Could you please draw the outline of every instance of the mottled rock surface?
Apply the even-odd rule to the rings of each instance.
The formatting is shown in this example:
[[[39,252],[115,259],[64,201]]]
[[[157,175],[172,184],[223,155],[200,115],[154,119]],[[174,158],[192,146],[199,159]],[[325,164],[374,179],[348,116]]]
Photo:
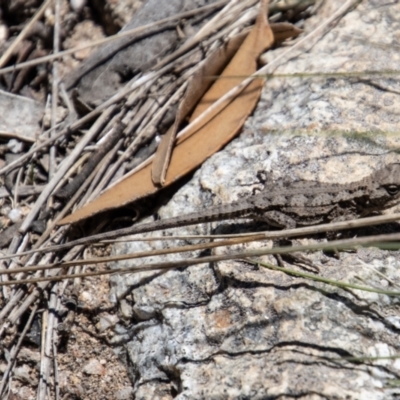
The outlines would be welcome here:
[[[32,128],[38,126],[45,108],[38,102],[22,96],[19,96],[0,90],[0,109],[2,110],[2,114],[0,118],[0,132],[17,135],[18,137],[31,142],[35,141],[38,134],[39,133]]]
[[[121,303],[121,310],[130,326],[116,326],[130,365],[135,398],[192,399],[290,399],[396,399],[399,394],[400,361],[393,359],[356,362],[350,358],[400,355],[399,333],[400,329],[399,299],[373,293],[342,289],[250,265],[238,260],[202,265],[161,273],[146,273],[113,278],[114,295],[128,294]],[[258,106],[237,139],[207,161],[158,214],[164,218],[235,200],[263,187],[263,178],[270,181],[286,178],[345,183],[358,180],[388,162],[400,161],[397,151],[400,141],[398,136],[399,82],[397,76],[374,75],[277,78],[267,82]],[[364,1],[345,16],[308,51],[282,65],[276,72],[284,74],[298,73],[347,72],[397,69],[400,53],[394,43],[400,32],[399,3],[382,4],[380,0]],[[305,254],[320,270],[320,276],[352,283],[393,290],[400,284],[399,252],[365,248],[352,253],[343,252],[339,260],[322,253]],[[227,221],[169,231],[181,235],[231,230],[237,232],[260,228],[259,223],[248,221]],[[114,248],[117,254],[188,244],[183,240],[177,241],[120,244]],[[305,23],[309,32],[338,7],[338,1],[326,0],[313,18]],[[166,257],[122,262],[117,266],[139,265],[162,259],[174,260],[197,255],[183,253]],[[269,242],[260,242],[212,252],[217,254],[238,249],[252,249],[271,246]],[[315,243],[317,239],[301,238],[292,243]],[[278,49],[267,55],[267,59],[272,59],[283,50]],[[264,261],[276,263],[273,257],[263,257]],[[160,236],[160,231],[146,236]]]

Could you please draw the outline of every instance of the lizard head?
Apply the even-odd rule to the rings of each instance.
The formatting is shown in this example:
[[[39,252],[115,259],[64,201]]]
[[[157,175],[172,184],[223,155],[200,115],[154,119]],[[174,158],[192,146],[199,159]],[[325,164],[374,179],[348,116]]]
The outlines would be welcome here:
[[[377,171],[371,175],[371,191],[369,197],[369,205],[381,209],[386,209],[400,203],[400,163],[393,163]]]

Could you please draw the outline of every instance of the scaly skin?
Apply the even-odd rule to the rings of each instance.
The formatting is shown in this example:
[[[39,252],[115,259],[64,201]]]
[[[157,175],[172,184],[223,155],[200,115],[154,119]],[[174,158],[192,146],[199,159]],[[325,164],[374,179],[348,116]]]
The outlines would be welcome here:
[[[322,183],[314,181],[302,181],[268,186],[262,191],[246,199],[229,204],[220,205],[201,211],[154,222],[136,225],[129,227],[78,239],[61,245],[52,246],[35,251],[44,253],[62,250],[79,245],[85,245],[102,240],[119,238],[124,236],[202,223],[237,218],[251,218],[265,220],[271,225],[290,228],[298,226],[313,225],[341,219],[350,219],[367,216],[374,212],[381,211],[391,207],[400,202],[400,164],[395,162],[359,181],[344,185]]]

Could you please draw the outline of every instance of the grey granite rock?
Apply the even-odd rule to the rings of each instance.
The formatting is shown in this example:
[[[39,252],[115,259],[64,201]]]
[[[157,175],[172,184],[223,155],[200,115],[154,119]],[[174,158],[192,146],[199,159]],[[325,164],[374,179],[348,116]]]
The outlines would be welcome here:
[[[12,134],[21,139],[31,142],[35,141],[39,132],[39,128],[38,127],[44,111],[43,105],[38,102],[31,99],[13,94],[0,90],[0,109],[2,110],[2,114],[0,118],[0,132],[10,135],[4,137],[13,137]],[[13,151],[13,153],[18,153],[21,151]]]
[[[135,398],[192,399],[290,399],[394,399],[400,396],[397,380],[400,373],[400,362],[396,359],[356,362],[350,357],[391,356],[400,353],[399,335],[400,321],[398,298],[353,290],[345,290],[249,265],[240,261],[229,261],[160,273],[153,272],[112,278],[116,296],[130,289],[125,301],[131,304],[135,321],[125,347],[132,369]],[[160,212],[161,219],[197,210],[214,204],[233,201],[263,186],[262,176],[269,181],[285,178],[343,182],[356,181],[387,162],[400,161],[397,110],[400,104],[398,77],[381,75],[350,77],[277,78],[268,81],[256,110],[237,139],[207,161]],[[375,0],[367,0],[349,13],[305,53],[278,68],[277,73],[377,70],[397,69],[400,52],[394,44],[400,28],[398,3],[382,4]],[[358,284],[398,290],[391,282],[400,285],[399,252],[366,248],[353,253],[342,253],[339,260],[320,253],[306,255],[319,267],[321,276]],[[180,235],[230,229],[238,231],[258,227],[257,223],[230,221],[178,229]],[[119,244],[114,248],[117,254],[186,244],[183,240],[165,243],[158,242]],[[306,30],[310,30],[340,5],[335,0],[325,0],[315,17],[306,22]],[[237,249],[253,249],[268,246],[272,243],[254,243],[212,252],[219,254]],[[292,241],[301,244],[314,243],[316,239],[305,238]],[[195,255],[186,253],[167,257],[172,260]],[[139,259],[117,265],[140,265]],[[270,59],[283,50],[277,49],[266,56]],[[263,261],[276,262],[272,257],[265,257]],[[146,236],[160,236],[160,231]],[[150,263],[158,258],[154,258],[142,262]]]

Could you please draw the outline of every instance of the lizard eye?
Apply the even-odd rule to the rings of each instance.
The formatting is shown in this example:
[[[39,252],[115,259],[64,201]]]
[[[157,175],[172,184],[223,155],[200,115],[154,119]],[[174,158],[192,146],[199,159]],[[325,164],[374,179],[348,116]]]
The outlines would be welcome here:
[[[388,194],[392,195],[393,196],[399,193],[399,187],[395,185],[389,185],[384,188],[387,190]]]

